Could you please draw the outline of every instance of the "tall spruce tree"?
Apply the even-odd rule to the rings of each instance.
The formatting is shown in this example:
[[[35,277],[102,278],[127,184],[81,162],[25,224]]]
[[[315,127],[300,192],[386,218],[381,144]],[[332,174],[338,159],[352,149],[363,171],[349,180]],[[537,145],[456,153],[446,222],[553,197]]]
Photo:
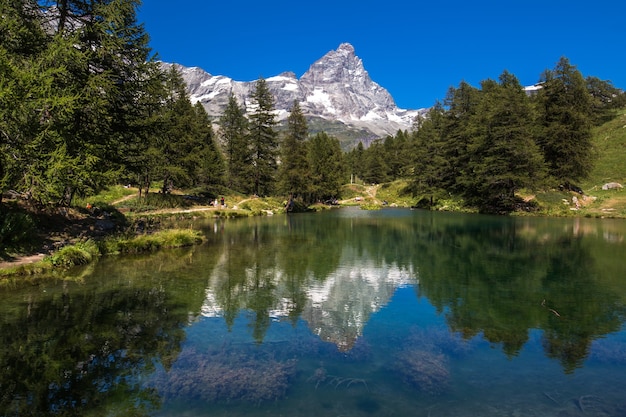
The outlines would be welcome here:
[[[308,129],[307,122],[297,101],[294,101],[287,122],[287,132],[281,144],[281,163],[279,169],[279,191],[292,198],[303,198],[310,184],[310,180],[308,162],[306,156],[306,141],[308,138]]]
[[[201,147],[199,151],[200,155],[200,163],[196,168],[197,172],[194,176],[197,180],[197,184],[211,187],[224,184],[225,167],[224,159],[217,143],[210,119],[201,103],[197,102],[194,106],[195,116],[194,128],[193,129],[200,141]]]
[[[468,153],[467,148],[472,139],[475,134],[476,127],[474,118],[480,98],[480,91],[463,80],[457,88],[450,88],[444,101],[444,105],[447,109],[443,136],[446,140],[442,144],[444,151],[444,157],[447,161],[446,166],[448,169],[441,172],[442,176],[442,185],[448,190],[452,192],[460,192],[456,182],[459,175],[467,169],[468,161]]]
[[[311,175],[311,184],[309,201],[323,201],[335,198],[339,196],[341,186],[344,182],[344,167],[343,154],[338,139],[328,136],[325,132],[321,132],[309,139],[307,152]]]
[[[537,95],[538,110],[542,129],[538,142],[543,152],[545,160],[548,165],[549,174],[560,184],[577,181],[585,178],[591,170],[594,159],[594,154],[591,140],[592,132],[593,101],[582,74],[564,57],[559,60],[554,69],[545,71],[541,79],[542,88]]]
[[[428,110],[428,114],[421,120],[419,128],[413,132],[413,144],[414,174],[412,187],[415,193],[425,198],[424,206],[432,207],[436,199],[445,195],[445,184],[444,180],[450,171],[449,162],[444,153],[444,146],[445,142],[444,135],[446,121],[445,116],[445,110],[442,104],[438,102]]]
[[[535,142],[533,129],[534,117],[532,105],[515,76],[504,70],[498,82],[487,80],[482,82],[481,99],[475,114],[477,128],[468,147],[468,167],[461,174],[457,182],[461,185],[466,202],[477,207],[483,212],[498,213],[507,213],[515,210],[522,200],[515,193],[524,187],[532,189],[540,185],[545,175],[545,167],[541,153]]]
[[[255,107],[253,112],[249,116],[249,135],[252,152],[252,168],[253,192],[257,195],[271,195],[274,191],[277,171],[278,141],[278,135],[275,129],[277,123],[274,111],[274,99],[270,91],[264,78],[260,77],[255,84],[251,97]]]
[[[245,117],[243,109],[238,104],[235,96],[232,93],[229,97],[228,103],[222,115],[219,120],[220,129],[219,134],[224,151],[226,166],[226,186],[237,191],[249,193],[252,192],[251,182],[250,180],[252,173],[252,150],[249,142],[248,129],[248,122]]]

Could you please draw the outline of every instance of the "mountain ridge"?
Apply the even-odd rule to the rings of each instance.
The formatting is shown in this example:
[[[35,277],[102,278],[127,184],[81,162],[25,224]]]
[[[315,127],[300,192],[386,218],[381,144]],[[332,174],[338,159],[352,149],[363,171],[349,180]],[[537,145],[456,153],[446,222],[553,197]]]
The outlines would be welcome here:
[[[427,109],[402,109],[398,107],[390,93],[371,79],[361,60],[355,53],[354,47],[348,43],[341,43],[337,50],[332,50],[314,62],[299,79],[294,72],[287,71],[265,79],[267,85],[275,100],[275,109],[278,121],[285,121],[293,104],[297,100],[306,119],[322,119],[335,124],[343,124],[359,140],[366,141],[394,134],[399,130],[410,130],[416,116],[424,113]],[[174,63],[162,63],[163,67],[176,66],[187,86],[187,91],[193,103],[200,102],[211,117],[220,117],[227,104],[231,91],[240,104],[250,110],[251,104],[250,95],[257,80],[251,81],[236,81],[224,75],[212,75],[200,67],[187,67]]]

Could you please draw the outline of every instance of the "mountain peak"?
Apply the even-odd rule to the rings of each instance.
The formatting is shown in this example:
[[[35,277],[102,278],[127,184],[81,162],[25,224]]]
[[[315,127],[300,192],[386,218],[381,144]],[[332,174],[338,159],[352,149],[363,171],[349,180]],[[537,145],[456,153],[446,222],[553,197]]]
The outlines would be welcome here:
[[[341,44],[340,44],[338,50],[337,48],[337,52],[341,52],[339,51],[345,52],[351,55],[353,55],[355,54],[355,50],[353,46],[349,43],[343,43]]]
[[[364,67],[361,59],[355,55],[355,48],[349,43],[341,43],[337,50],[332,50],[313,63],[299,80],[293,72],[284,72],[276,76],[267,78],[268,87],[274,97],[277,116],[281,120],[287,117],[294,101],[298,102],[304,114],[311,117],[325,119],[332,122],[338,122],[350,127],[371,132],[362,139],[370,139],[396,133],[399,129],[403,130],[410,129],[414,118],[425,110],[407,110],[399,109],[388,91],[373,81]],[[224,76],[213,76],[197,68],[185,68],[179,66],[192,102],[201,102],[210,116],[220,116],[227,104],[230,93],[234,94],[240,104],[247,104],[256,81],[242,82],[236,81]]]

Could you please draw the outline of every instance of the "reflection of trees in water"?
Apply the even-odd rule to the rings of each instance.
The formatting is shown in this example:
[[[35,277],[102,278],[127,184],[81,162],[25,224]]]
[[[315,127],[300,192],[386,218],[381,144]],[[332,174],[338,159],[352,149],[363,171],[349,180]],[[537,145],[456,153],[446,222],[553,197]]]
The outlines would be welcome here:
[[[139,267],[148,260],[144,256],[143,261],[128,262],[116,271],[108,269],[112,277],[87,285],[65,284],[61,286],[49,286],[46,292],[29,291],[27,304],[15,304],[5,300],[0,328],[0,415],[80,415],[91,413],[106,415],[129,415],[133,409],[138,416],[157,406],[160,399],[153,390],[142,388],[139,382],[141,375],[152,372],[156,361],[170,367],[179,352],[189,311],[199,308],[199,304],[194,307],[187,303],[194,301],[188,294],[194,292],[188,285],[181,288],[185,296],[165,284],[158,272]],[[182,256],[177,263],[171,251],[169,266],[185,264],[187,256]],[[102,410],[105,405],[114,409]]]
[[[382,273],[375,285],[369,277],[360,276],[359,268],[383,271],[391,265],[403,271],[419,271],[419,295],[426,295],[441,314],[445,312],[450,328],[468,338],[480,334],[491,343],[500,344],[507,355],[517,355],[528,340],[529,329],[544,328],[546,353],[561,360],[565,369],[572,369],[587,355],[589,343],[600,335],[616,330],[623,319],[624,312],[618,313],[617,296],[600,281],[595,260],[591,226],[584,222],[511,218],[441,213],[390,211],[391,215],[355,213],[354,217],[328,214],[286,216],[280,220],[258,219],[226,227],[223,261],[213,271],[212,286],[230,327],[241,308],[252,310],[257,314],[251,328],[256,340],[263,340],[271,312],[281,311],[295,324],[300,317],[306,318],[318,334],[339,344],[345,343],[347,350],[360,333],[354,322],[365,324],[373,309],[367,305],[386,302],[395,288]],[[312,309],[310,288],[325,290],[324,302]],[[583,228],[586,232],[584,240],[578,235]],[[550,310],[559,311],[560,318]]]
[[[522,221],[495,219],[471,219],[466,225],[461,221],[435,224],[417,231],[428,239],[418,244],[420,279],[420,294],[426,295],[439,311],[445,312],[451,329],[469,337],[482,333],[484,338],[493,343],[500,343],[507,355],[516,355],[527,341],[529,329],[540,328],[544,330],[544,347],[548,356],[559,359],[567,373],[579,365],[587,355],[591,341],[599,336],[618,330],[623,318],[623,312],[617,295],[612,293],[598,278],[600,274],[583,240],[576,237],[572,231],[562,230],[551,234],[535,233]]]

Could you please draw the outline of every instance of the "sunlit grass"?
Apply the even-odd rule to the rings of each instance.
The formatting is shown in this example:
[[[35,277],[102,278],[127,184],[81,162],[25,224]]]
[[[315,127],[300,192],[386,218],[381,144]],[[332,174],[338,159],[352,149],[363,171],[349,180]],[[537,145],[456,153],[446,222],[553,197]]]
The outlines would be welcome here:
[[[87,204],[91,204],[92,206],[105,205],[111,205],[115,202],[137,193],[137,189],[129,188],[119,185],[110,186],[110,187],[95,195],[75,198],[73,202],[73,206],[82,208],[87,206]]]
[[[65,269],[75,266],[89,264],[101,256],[107,255],[150,252],[161,249],[183,247],[203,243],[203,236],[199,231],[188,229],[170,229],[148,234],[132,236],[111,236],[99,241],[91,239],[87,241],[65,246],[53,254],[37,262],[0,270],[0,284],[10,282],[12,277],[26,276],[30,275],[50,273],[57,269]]]

